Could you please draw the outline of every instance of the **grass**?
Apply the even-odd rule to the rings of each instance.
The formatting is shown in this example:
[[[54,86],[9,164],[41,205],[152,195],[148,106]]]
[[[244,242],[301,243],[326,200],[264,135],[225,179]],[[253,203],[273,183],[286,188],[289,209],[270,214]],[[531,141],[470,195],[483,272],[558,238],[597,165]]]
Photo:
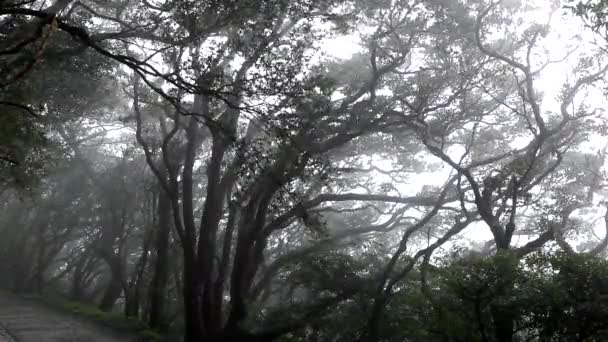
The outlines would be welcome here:
[[[57,303],[50,303],[54,306],[60,304],[59,308],[64,310],[118,330],[129,332],[139,335],[144,341],[156,342],[167,341],[167,339],[160,333],[149,328],[147,324],[135,317],[127,317],[121,314],[109,312],[104,312],[95,306],[78,302],[68,301]]]
[[[94,306],[76,302],[69,301],[67,302],[60,303],[62,309],[66,310],[71,312],[91,319],[112,327],[129,331],[140,331],[147,330],[147,325],[139,319],[131,317],[125,317],[124,315],[110,312],[105,312]]]

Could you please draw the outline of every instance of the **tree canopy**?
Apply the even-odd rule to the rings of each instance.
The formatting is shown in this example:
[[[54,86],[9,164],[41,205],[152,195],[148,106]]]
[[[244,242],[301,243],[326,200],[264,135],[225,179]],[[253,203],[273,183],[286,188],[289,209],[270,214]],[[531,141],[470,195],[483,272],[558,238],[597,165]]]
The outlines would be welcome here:
[[[135,1],[125,0],[0,1],[0,273],[0,288],[64,297],[137,318],[159,333],[183,336],[185,341],[599,341],[607,339],[608,291],[608,212],[606,190],[607,119],[604,112],[608,66],[604,2],[403,0],[158,0]]]

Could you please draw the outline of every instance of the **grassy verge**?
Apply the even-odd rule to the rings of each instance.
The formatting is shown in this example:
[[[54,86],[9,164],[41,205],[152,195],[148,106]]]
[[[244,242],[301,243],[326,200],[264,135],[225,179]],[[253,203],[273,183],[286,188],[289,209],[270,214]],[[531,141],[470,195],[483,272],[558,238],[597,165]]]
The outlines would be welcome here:
[[[94,306],[77,302],[67,301],[65,302],[60,302],[48,303],[52,306],[86,318],[121,331],[130,332],[138,335],[145,339],[145,341],[166,341],[163,335],[150,329],[145,322],[133,317],[125,317],[124,315],[115,313],[105,312]],[[47,303],[48,299],[43,301]]]

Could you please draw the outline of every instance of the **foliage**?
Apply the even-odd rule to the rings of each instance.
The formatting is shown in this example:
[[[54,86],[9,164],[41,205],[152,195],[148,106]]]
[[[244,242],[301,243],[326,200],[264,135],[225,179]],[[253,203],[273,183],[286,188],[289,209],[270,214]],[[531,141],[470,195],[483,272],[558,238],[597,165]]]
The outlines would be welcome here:
[[[603,0],[589,0],[585,1],[569,0],[566,8],[572,10],[575,14],[583,19],[595,30],[605,32],[608,27],[607,15],[608,13],[608,3]]]
[[[385,323],[382,327],[382,338],[389,341],[398,340],[419,341],[498,341],[500,337],[496,333],[495,320],[506,313],[515,317],[516,338],[532,341],[600,341],[606,338],[608,328],[605,323],[608,313],[605,284],[608,279],[608,262],[597,257],[568,255],[564,253],[536,253],[519,262],[512,254],[504,253],[494,256],[485,256],[461,252],[453,253],[451,260],[444,260],[442,267],[429,269],[427,283],[422,283],[416,278],[408,279],[398,291],[386,309]],[[311,325],[307,333],[296,339],[292,335],[291,340],[307,340],[306,336],[325,341],[346,341],[359,338],[364,331],[357,320],[361,313],[342,306],[320,323]]]
[[[41,176],[40,172],[43,168],[46,160],[45,151],[48,140],[45,135],[43,129],[37,122],[21,109],[10,106],[0,104],[0,186],[4,187],[10,184],[26,187],[32,185]]]
[[[606,205],[606,146],[608,125],[600,99],[605,97],[608,62],[600,39],[604,16],[603,2],[580,2],[573,8],[596,30],[579,32],[594,38],[592,44],[556,27],[548,12],[557,10],[557,2],[511,1],[386,0],[108,1],[0,1],[0,269],[2,286],[41,294],[55,287],[76,302],[88,297],[100,310],[70,304],[70,308],[101,320],[114,321],[118,312],[159,330],[183,329],[185,341],[277,340],[304,341],[544,341],[605,339],[605,251],[608,239],[595,237],[600,227],[608,232]],[[352,55],[342,58],[328,56],[327,46],[347,39],[353,41]]]
[[[568,255],[564,253],[549,254],[536,253],[519,262],[510,255],[484,256],[466,256],[448,264],[439,270],[429,285],[433,290],[428,298],[434,318],[432,325],[426,329],[460,341],[494,341],[497,337],[495,321],[506,314],[516,318],[516,336],[535,341],[568,341],[572,340],[591,341],[603,340],[608,332],[604,323],[608,313],[604,284],[608,279],[608,262],[595,257]]]

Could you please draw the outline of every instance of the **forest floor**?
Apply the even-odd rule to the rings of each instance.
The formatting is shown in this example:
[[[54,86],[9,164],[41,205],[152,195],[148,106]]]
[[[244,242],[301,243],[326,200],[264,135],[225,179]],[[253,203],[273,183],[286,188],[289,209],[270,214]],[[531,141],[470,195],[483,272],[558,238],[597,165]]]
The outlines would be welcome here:
[[[135,342],[140,341],[137,337],[116,331],[109,327],[102,326],[72,314],[54,309],[36,300],[23,298],[0,292],[0,342]]]

